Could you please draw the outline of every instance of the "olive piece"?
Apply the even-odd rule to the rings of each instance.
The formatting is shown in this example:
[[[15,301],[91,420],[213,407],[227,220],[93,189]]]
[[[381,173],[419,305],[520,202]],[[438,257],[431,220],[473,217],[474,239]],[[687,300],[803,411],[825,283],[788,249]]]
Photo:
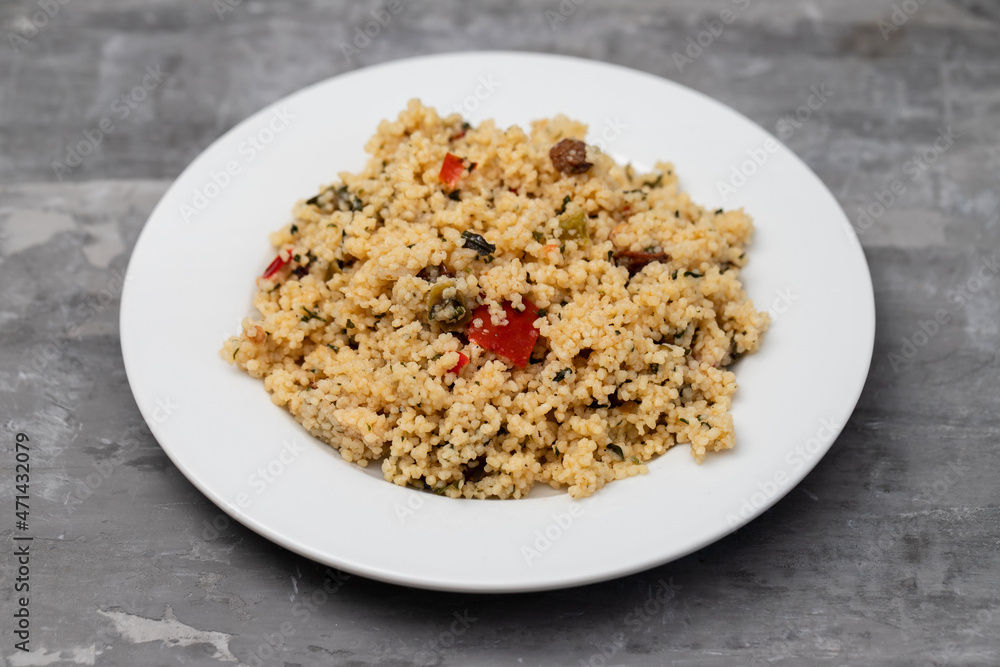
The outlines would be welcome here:
[[[453,281],[445,280],[434,285],[428,294],[427,301],[427,316],[429,322],[437,322],[444,330],[456,329],[471,319],[472,311],[466,307],[463,297],[458,291]]]

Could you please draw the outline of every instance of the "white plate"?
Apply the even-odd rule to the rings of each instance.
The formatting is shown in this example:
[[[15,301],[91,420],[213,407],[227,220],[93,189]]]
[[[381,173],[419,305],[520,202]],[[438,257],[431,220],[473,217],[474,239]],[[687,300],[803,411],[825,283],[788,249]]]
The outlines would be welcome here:
[[[670,81],[612,65],[549,55],[502,53],[465,53],[409,59],[357,71],[311,86],[255,114],[214,143],[187,168],[158,204],[135,246],[122,298],[121,335],[125,365],[138,406],[167,454],[188,479],[233,518],[294,552],[353,573],[412,586],[455,591],[528,591],[588,583],[639,571],[675,559],[713,542],[763,512],[805,476],[830,447],[855,406],[867,374],[874,341],[874,300],[866,260],[843,212],[821,181],[785,147],[768,143],[773,137],[732,109]],[[399,487],[382,480],[379,472],[344,462],[333,449],[312,438],[282,409],[273,405],[261,382],[223,363],[216,351],[250,311],[255,279],[274,254],[266,235],[289,221],[292,204],[365,161],[363,146],[382,118],[394,118],[413,96],[442,110],[460,109],[472,123],[493,117],[501,127],[562,113],[591,124],[591,142],[602,140],[610,154],[648,167],[658,159],[671,160],[694,201],[710,207],[745,207],[757,223],[743,282],[759,309],[771,309],[774,320],[760,351],[736,366],[739,388],[733,408],[737,437],[735,449],[694,464],[686,446],[676,447],[650,465],[650,474],[616,482],[580,502],[561,494],[538,494],[518,501],[459,501]],[[732,179],[734,168],[753,173],[725,202],[717,184]]]

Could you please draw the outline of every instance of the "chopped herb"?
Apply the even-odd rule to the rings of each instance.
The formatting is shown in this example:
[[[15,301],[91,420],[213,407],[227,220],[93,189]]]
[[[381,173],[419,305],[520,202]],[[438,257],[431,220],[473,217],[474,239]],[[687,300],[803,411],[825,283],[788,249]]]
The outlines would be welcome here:
[[[566,376],[572,372],[570,368],[566,368],[559,371],[554,375],[554,381],[559,382],[563,380]]]
[[[435,494],[439,495],[443,495],[449,488],[453,488],[458,489],[458,482],[456,481],[434,491]]]
[[[680,421],[686,424],[690,425],[690,422],[684,418],[679,418],[679,422]]]
[[[654,181],[647,183],[642,184],[644,187],[655,188],[659,187],[661,185],[663,178],[663,173],[661,172]]]
[[[616,329],[615,332],[616,335],[621,335],[621,331]]]
[[[236,356],[240,349],[240,347],[237,347],[233,354],[233,360],[235,360]]]
[[[558,216],[564,213],[568,204],[571,200],[570,195],[566,195],[563,199],[562,204],[560,208],[557,212]]]
[[[407,245],[408,250],[409,249],[412,249],[417,244],[411,244]]]
[[[641,465],[641,461],[635,456],[630,456],[630,461],[637,465]]]
[[[467,248],[475,250],[478,254],[483,256],[490,255],[496,251],[496,246],[490,243],[482,236],[476,233],[466,230],[461,235],[463,242],[463,246]]]
[[[540,243],[544,238],[544,234],[542,232],[538,231],[534,231],[533,233],[532,231],[532,236],[535,241]]]
[[[547,310],[545,309],[539,309],[537,313],[537,317],[541,318],[546,316],[547,314]]]
[[[302,308],[306,315],[300,318],[302,322],[307,322],[313,319],[317,319],[327,323],[327,320],[315,312],[310,310],[303,306]]]
[[[651,373],[655,374],[658,373],[659,369],[659,364],[657,363],[653,363],[651,364],[650,365],[650,369]]]
[[[452,190],[454,191],[450,192],[448,196],[450,200],[457,201],[461,201],[460,192],[459,190]]]
[[[326,346],[335,352],[339,352],[339,348],[331,344],[326,344]]]
[[[715,214],[718,215],[723,213],[725,211],[721,208],[715,210]]]
[[[296,224],[292,224],[290,228],[290,234],[295,235],[297,234],[299,230],[297,225]]]
[[[614,255],[614,251],[613,250],[609,250],[607,254],[607,258],[609,262],[610,261],[612,260]]]
[[[680,218],[680,213],[678,209],[676,212],[675,210],[675,218]]]
[[[697,272],[689,271],[685,271],[684,276],[694,277],[695,278],[699,278],[703,277],[703,274]]]
[[[346,328],[351,329],[355,328],[355,325],[351,319],[348,319],[346,323]]]
[[[623,451],[619,445],[612,444],[607,445],[607,449],[613,452],[620,460],[624,460],[624,455]]]

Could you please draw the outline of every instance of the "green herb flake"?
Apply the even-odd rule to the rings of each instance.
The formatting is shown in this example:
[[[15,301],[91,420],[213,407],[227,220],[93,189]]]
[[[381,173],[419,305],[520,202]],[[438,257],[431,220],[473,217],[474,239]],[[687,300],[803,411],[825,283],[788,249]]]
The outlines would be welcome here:
[[[568,204],[570,203],[571,199],[571,195],[565,195],[563,199],[562,204],[560,208],[556,213],[560,215],[564,213]]]
[[[290,228],[290,234],[294,235],[298,234],[299,230],[298,226],[296,224],[292,224]]]
[[[684,418],[679,418],[679,422],[680,421],[686,424],[690,425],[690,422]]]
[[[547,314],[547,310],[545,309],[539,309],[537,315],[538,318],[542,318],[546,316]]]
[[[313,311],[303,306],[302,309],[307,314],[300,318],[302,322],[307,322],[313,319],[317,319],[327,323],[327,320]]]
[[[553,378],[555,382],[559,382],[563,380],[568,375],[572,372],[570,368],[566,368],[559,371],[555,374]]]
[[[237,359],[236,358],[236,356],[240,349],[240,347],[237,347],[233,354],[233,360]]]
[[[437,495],[444,495],[449,488],[453,488],[458,489],[458,483],[459,482],[455,481],[439,489],[437,489],[433,492]]]
[[[535,241],[540,243],[544,240],[544,236],[543,232],[538,231],[534,231],[533,233],[532,231],[532,236]]]
[[[703,274],[697,272],[691,271],[685,271],[684,276],[690,277],[699,278],[703,277]]]
[[[355,325],[352,320],[348,319],[346,323],[346,328],[351,329],[355,328]]]
[[[612,444],[607,445],[607,449],[613,452],[620,460],[624,460],[624,455],[623,451],[619,445]]]

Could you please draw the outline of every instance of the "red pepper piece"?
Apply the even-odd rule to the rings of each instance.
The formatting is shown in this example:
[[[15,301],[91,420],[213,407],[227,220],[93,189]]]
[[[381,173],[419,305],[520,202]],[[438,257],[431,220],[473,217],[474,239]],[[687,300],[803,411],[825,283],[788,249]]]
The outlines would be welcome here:
[[[504,302],[503,306],[506,314],[507,324],[503,326],[493,326],[487,305],[479,306],[473,313],[473,319],[468,331],[468,339],[493,352],[519,368],[524,368],[527,364],[539,334],[533,324],[538,318],[538,308],[527,299],[523,299],[524,311],[520,312],[514,309],[509,302]],[[481,326],[476,326],[476,320],[481,322]]]
[[[268,279],[272,278],[275,275],[286,265],[291,261],[292,255],[290,248],[288,251],[284,251],[287,255],[284,259],[281,253],[270,263],[263,274],[263,278]]]
[[[455,187],[465,171],[465,167],[463,159],[448,152],[444,159],[439,175],[440,180],[450,188]]]
[[[460,352],[459,355],[459,360],[457,364],[447,372],[457,374],[469,363],[470,359],[465,354]]]

